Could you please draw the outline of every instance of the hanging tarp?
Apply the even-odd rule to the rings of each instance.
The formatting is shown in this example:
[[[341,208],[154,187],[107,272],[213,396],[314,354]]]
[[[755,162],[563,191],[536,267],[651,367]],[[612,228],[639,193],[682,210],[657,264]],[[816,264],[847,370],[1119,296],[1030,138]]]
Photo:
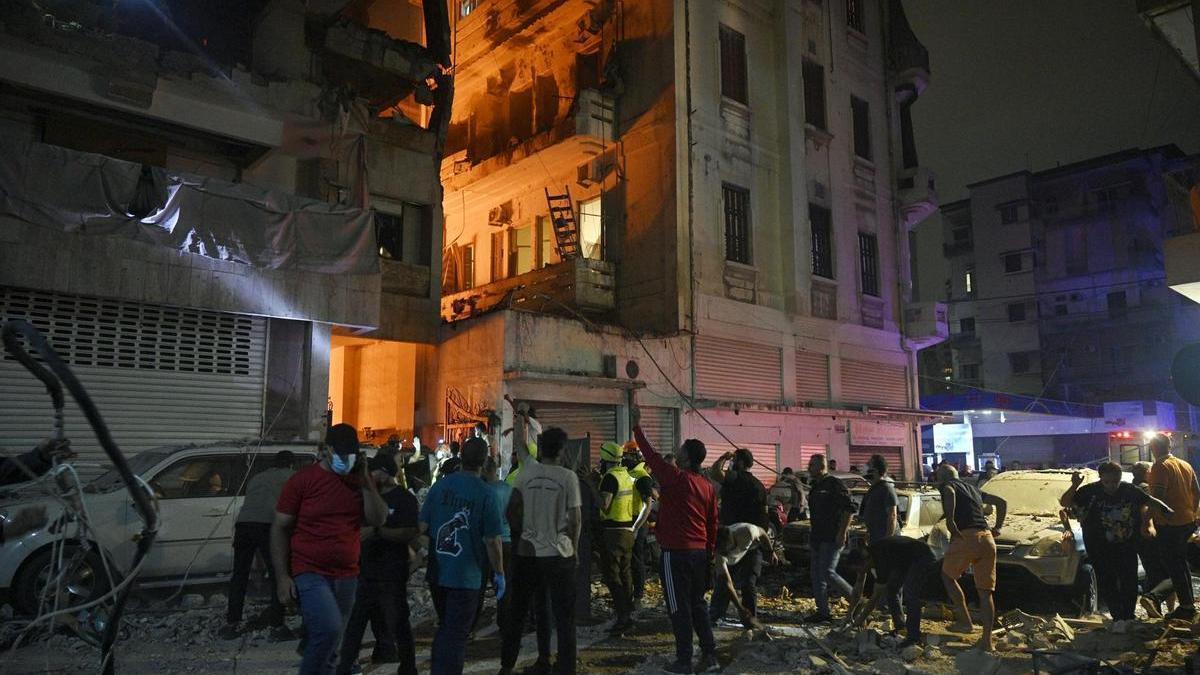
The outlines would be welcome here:
[[[193,175],[39,143],[0,141],[0,213],[34,225],[82,234],[121,237],[197,255],[268,269],[301,271],[322,274],[374,274],[379,272],[371,212],[237,183]]]

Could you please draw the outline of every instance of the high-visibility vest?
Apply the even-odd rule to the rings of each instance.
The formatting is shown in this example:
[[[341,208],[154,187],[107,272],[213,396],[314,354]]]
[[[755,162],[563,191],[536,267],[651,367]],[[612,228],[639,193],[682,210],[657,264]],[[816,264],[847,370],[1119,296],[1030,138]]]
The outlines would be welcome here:
[[[602,520],[616,522],[631,522],[635,519],[638,512],[634,507],[635,492],[634,485],[634,480],[627,469],[623,466],[618,465],[609,471],[605,476],[613,476],[617,482],[617,491],[614,495],[608,509],[601,509]]]
[[[640,492],[636,491],[636,482],[643,478],[651,478],[650,474],[646,468],[644,462],[640,462],[633,468],[629,470],[629,474],[635,485],[635,489],[633,493],[633,513],[635,519],[641,512],[644,506],[644,501]]]

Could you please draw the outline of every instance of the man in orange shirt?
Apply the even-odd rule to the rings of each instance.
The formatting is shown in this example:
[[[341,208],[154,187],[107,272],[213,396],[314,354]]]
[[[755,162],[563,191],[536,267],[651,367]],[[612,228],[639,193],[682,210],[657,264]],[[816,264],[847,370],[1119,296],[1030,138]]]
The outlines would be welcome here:
[[[1187,542],[1196,528],[1200,491],[1195,473],[1189,464],[1171,454],[1171,442],[1169,437],[1160,434],[1153,437],[1148,444],[1155,461],[1150,470],[1148,480],[1151,495],[1163,501],[1173,512],[1168,513],[1162,509],[1153,509],[1153,523],[1157,532],[1154,546],[1156,558],[1172,581],[1173,589],[1178,596],[1179,606],[1167,616],[1172,619],[1192,620],[1195,616],[1194,597],[1190,571],[1187,560]],[[1165,599],[1156,588],[1144,598],[1156,607]]]

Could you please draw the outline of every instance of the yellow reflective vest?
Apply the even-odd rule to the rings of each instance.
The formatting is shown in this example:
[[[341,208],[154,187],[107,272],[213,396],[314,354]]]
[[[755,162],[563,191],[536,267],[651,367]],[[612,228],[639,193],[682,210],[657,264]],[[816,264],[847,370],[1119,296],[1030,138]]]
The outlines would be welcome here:
[[[624,466],[618,465],[609,471],[605,476],[611,476],[616,479],[618,487],[607,510],[601,509],[601,520],[615,522],[633,522],[641,508],[635,508],[636,492],[634,488],[634,479]]]
[[[644,506],[644,501],[640,492],[636,491],[636,482],[643,478],[651,478],[650,474],[646,468],[644,461],[637,464],[634,468],[629,470],[629,474],[634,483],[635,487],[633,494],[633,511],[635,520]]]

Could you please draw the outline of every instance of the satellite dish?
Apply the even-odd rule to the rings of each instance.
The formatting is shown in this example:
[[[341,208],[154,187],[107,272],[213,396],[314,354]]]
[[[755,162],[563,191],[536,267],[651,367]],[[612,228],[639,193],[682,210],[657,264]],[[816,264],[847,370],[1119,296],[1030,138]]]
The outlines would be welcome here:
[[[1183,347],[1176,355],[1172,364],[1172,378],[1176,390],[1182,398],[1190,404],[1200,406],[1200,342]]]
[[[625,366],[625,371],[629,379],[637,379],[640,372],[640,369],[636,361],[630,359]]]

